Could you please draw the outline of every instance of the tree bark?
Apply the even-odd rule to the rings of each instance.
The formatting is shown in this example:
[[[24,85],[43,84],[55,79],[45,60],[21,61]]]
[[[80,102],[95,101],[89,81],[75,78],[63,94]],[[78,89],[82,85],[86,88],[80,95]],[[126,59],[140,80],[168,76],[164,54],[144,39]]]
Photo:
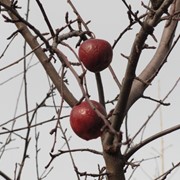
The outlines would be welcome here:
[[[105,151],[104,151],[103,155],[105,160],[106,160],[106,162],[107,176],[108,180],[125,180],[124,169],[123,171],[124,165],[124,163],[122,153],[121,155],[120,151],[116,152],[117,153],[112,153],[112,154]]]

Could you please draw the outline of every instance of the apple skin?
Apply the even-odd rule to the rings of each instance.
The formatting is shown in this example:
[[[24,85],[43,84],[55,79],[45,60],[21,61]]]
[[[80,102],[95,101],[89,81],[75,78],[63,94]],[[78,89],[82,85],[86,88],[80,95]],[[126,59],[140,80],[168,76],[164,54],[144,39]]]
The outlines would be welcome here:
[[[85,140],[89,140],[98,138],[101,134],[102,133],[101,128],[103,127],[104,123],[103,119],[100,118],[95,111],[90,105],[87,101],[84,101],[79,104],[73,107],[71,112],[70,115],[70,123],[71,127],[75,133],[77,135],[81,138]],[[95,107],[96,108],[104,115],[106,115],[106,112],[104,107],[99,103],[93,100],[90,100]]]
[[[113,54],[112,48],[110,44],[106,41],[101,39],[89,39],[85,41],[80,45],[78,55],[79,53],[79,58],[80,60],[89,71],[94,72],[99,72],[107,68],[110,64],[112,60]]]

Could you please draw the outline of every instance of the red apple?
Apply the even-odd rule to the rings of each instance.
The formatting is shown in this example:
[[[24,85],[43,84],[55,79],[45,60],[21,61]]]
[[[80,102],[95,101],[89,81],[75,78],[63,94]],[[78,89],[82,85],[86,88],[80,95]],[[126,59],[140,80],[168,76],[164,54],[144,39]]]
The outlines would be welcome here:
[[[92,72],[98,72],[103,70],[108,67],[112,60],[112,58],[113,54],[111,45],[106,41],[101,39],[90,39],[85,41],[80,45],[79,50],[79,58],[87,69]]]
[[[94,139],[100,136],[102,132],[101,131],[102,126],[103,128],[104,123],[103,119],[99,117],[95,111],[90,105],[87,101],[84,101],[79,104],[73,107],[71,112],[70,115],[70,124],[72,128],[76,135],[85,140],[89,140]],[[103,115],[107,115],[106,114],[104,107],[99,103],[93,100],[91,100],[92,103]]]

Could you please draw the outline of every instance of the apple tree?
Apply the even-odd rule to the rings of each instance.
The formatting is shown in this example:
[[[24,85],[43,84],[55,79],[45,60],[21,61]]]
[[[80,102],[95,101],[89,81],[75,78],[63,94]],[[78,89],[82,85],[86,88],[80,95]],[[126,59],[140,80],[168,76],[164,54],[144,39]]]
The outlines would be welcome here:
[[[180,79],[177,69],[170,71],[176,73],[176,79],[169,74],[167,78],[163,77],[171,86],[163,98],[154,98],[153,92],[150,96],[145,95],[146,90],[150,89],[166,66],[166,62],[178,61],[179,52],[172,58],[174,51],[179,48],[178,43],[180,37],[178,26],[180,14],[180,0],[156,0],[131,2],[126,0],[119,1],[119,10],[124,16],[111,17],[112,10],[110,6],[105,20],[106,24],[114,22],[114,27],[108,25],[107,29],[95,28],[91,25],[96,19],[91,21],[92,14],[88,13],[88,5],[84,8],[87,12],[81,13],[79,6],[88,2],[70,1],[51,2],[36,0],[32,1],[10,0],[0,0],[1,22],[0,83],[1,92],[0,153],[0,176],[6,180],[35,179],[62,179],[73,170],[73,179],[96,179],[121,180],[137,178],[143,179],[141,175],[136,175],[136,171],[142,167],[147,157],[144,153],[139,161],[134,155],[138,152],[142,153],[144,148],[162,138],[179,132],[180,126],[178,122],[166,128],[157,130],[157,116],[156,122],[151,128],[150,123],[156,112],[160,107],[172,107],[166,100],[171,93],[176,90]],[[168,167],[158,174],[154,173],[152,177],[157,180],[165,179],[179,167],[180,161]],[[89,161],[85,159],[83,153],[92,154],[93,163],[89,166],[93,166],[93,172],[85,168]],[[162,140],[161,156],[152,156],[153,163],[158,159],[164,165],[165,154]],[[114,36],[110,39],[107,35],[98,35],[97,29],[101,29],[101,34],[105,31]],[[69,155],[71,167],[66,165],[66,159],[60,159]],[[180,144],[177,140],[173,148],[178,148]],[[124,23],[119,31],[118,21]],[[156,104],[155,108],[149,108],[149,104]],[[142,123],[138,125],[140,117],[144,118]],[[78,162],[84,162],[82,170]],[[96,160],[96,156],[100,157],[100,164]],[[147,134],[145,133],[148,126],[150,128]],[[174,102],[178,101],[178,94]],[[92,141],[96,142],[93,148]],[[64,165],[67,171],[62,170]],[[61,12],[64,16],[59,18]],[[96,2],[91,2],[95,7]],[[100,12],[94,16],[100,16]],[[62,23],[57,21],[63,19]],[[41,16],[41,20],[37,20]]]

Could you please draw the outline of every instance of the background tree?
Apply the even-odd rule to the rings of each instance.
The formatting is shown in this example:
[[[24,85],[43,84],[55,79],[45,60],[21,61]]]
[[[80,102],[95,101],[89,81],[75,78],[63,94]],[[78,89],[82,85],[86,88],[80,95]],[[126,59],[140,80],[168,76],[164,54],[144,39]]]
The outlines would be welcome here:
[[[180,4],[179,0],[152,1],[147,4],[143,1],[142,3],[123,1],[118,2],[121,6],[123,16],[114,17],[110,15],[113,10],[109,7],[106,29],[101,29],[100,34],[91,25],[94,21],[86,21],[86,16],[91,20],[91,14],[80,12],[78,8],[80,2],[59,2],[58,7],[48,7],[48,2],[36,0],[32,2],[0,0],[2,29],[1,36],[1,66],[0,70],[1,76],[1,111],[2,115],[1,130],[1,156],[0,175],[5,179],[15,179],[19,180],[24,178],[49,179],[63,178],[72,171],[69,165],[70,160],[74,170],[73,179],[99,179],[117,180],[130,179],[134,177],[142,178],[145,173],[137,174],[135,172],[143,167],[143,162],[151,159],[155,162],[162,162],[162,171],[158,172],[154,169],[154,173],[145,176],[152,179],[165,179],[176,170],[179,165],[179,161],[164,168],[165,151],[164,140],[161,138],[161,153],[147,158],[144,151],[142,156],[138,160],[134,154],[141,152],[141,147],[150,148],[149,144],[156,140],[154,147],[156,151],[157,140],[166,135],[171,135],[180,129],[179,121],[168,126],[164,129],[161,116],[161,129],[156,129],[158,118],[154,115],[158,108],[171,105],[165,101],[178,85],[179,79],[179,69],[175,69],[169,75],[165,82],[171,85],[162,99],[159,94],[157,99],[151,95],[147,97],[144,92],[148,88],[155,82],[155,77],[161,74],[167,61],[177,61],[179,33],[177,25],[179,20]],[[96,99],[107,109],[107,117],[95,108],[96,113],[101,116],[105,124],[101,138],[87,142],[77,137],[71,129],[69,123],[69,115],[72,107],[84,100]],[[85,69],[78,57],[78,48],[83,41],[91,38],[102,37],[108,41],[107,32],[111,32],[112,38],[113,60],[109,68],[101,72],[93,73]],[[66,4],[64,15],[64,23],[58,23],[55,28],[53,19],[57,17],[51,17],[53,9],[56,16],[61,10],[62,4]],[[116,35],[112,34],[126,17],[126,21],[121,30],[116,30]],[[176,142],[172,147],[178,149],[180,143]],[[157,120],[151,126],[152,116]],[[116,27],[110,26],[110,22],[115,22]],[[85,12],[89,7],[84,5]],[[157,103],[155,108],[150,105]],[[149,162],[148,169],[153,165]],[[41,22],[35,19],[41,17]],[[178,96],[173,102],[178,102]],[[88,164],[93,170],[88,170]],[[71,155],[69,160],[66,155]],[[93,162],[89,163],[92,156]],[[80,163],[85,161],[81,167]],[[138,106],[139,101],[143,102]],[[120,48],[125,45],[125,49]],[[143,121],[139,122],[140,117]],[[66,173],[62,166],[66,169]]]

